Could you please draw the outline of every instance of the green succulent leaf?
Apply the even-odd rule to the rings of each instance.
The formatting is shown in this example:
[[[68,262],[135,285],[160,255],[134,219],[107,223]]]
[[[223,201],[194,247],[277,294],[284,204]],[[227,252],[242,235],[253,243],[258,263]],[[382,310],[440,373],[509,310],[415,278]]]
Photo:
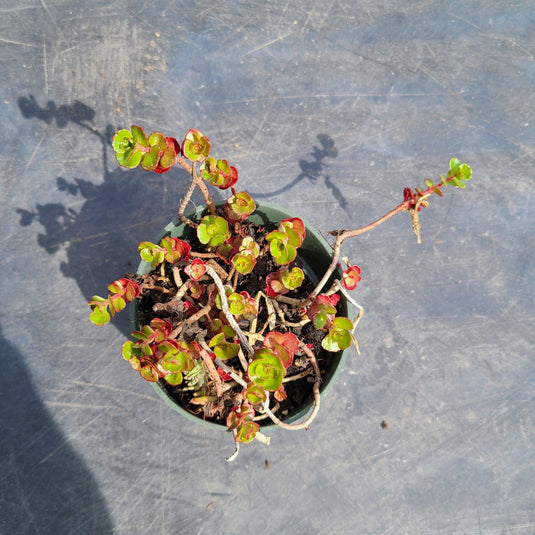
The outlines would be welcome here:
[[[350,319],[345,317],[338,317],[333,320],[333,326],[338,329],[352,330],[353,326],[353,325]]]
[[[125,360],[130,360],[134,355],[134,350],[137,346],[131,341],[128,341],[123,344],[122,349],[122,355]]]
[[[116,153],[123,153],[131,151],[134,148],[135,144],[134,138],[132,134],[129,130],[123,129],[115,134],[112,140],[112,147]]]
[[[291,270],[287,269],[282,270],[280,275],[280,279],[286,289],[293,290],[301,286],[301,285],[304,280],[304,273],[301,269],[297,267],[293,267]]]
[[[209,347],[212,347],[216,356],[222,360],[227,360],[233,358],[238,355],[239,349],[239,344],[227,341],[224,333],[219,333],[212,338],[209,342]]]
[[[237,316],[241,315],[245,309],[245,300],[243,296],[238,293],[234,292],[228,298],[228,303],[230,312],[234,315]]]
[[[180,372],[189,371],[193,366],[193,361],[191,357],[188,352],[181,351],[175,348],[170,348],[165,354],[161,362],[161,366],[167,371],[172,372]],[[159,345],[159,349],[162,350],[162,346],[166,343],[165,342]]]
[[[456,158],[452,158],[449,163],[449,165],[450,173],[455,174],[456,174],[456,171],[460,164],[460,161]]]
[[[230,237],[230,233],[227,221],[222,217],[214,215],[207,215],[202,218],[197,228],[197,235],[201,243],[214,247],[222,244]]]
[[[237,253],[233,256],[231,261],[234,267],[240,274],[244,275],[248,274],[252,272],[256,263],[256,259],[254,254],[249,250],[245,250]]]
[[[136,143],[146,148],[149,147],[149,143],[146,136],[144,131],[141,127],[134,125],[131,126],[131,131],[134,139]]]
[[[295,259],[297,252],[295,247],[289,243],[289,239],[287,234],[277,231],[273,231],[266,236],[266,240],[269,242],[270,248],[270,252],[275,260],[280,265],[285,265],[291,262]]]
[[[279,230],[287,234],[290,244],[297,248],[301,246],[304,240],[306,232],[305,226],[302,220],[298,218],[291,218],[281,221],[279,226]]]
[[[346,349],[351,345],[351,333],[353,325],[349,318],[341,317],[333,319],[332,326],[327,335],[322,341],[322,347],[328,351],[335,352]]]
[[[155,367],[151,364],[146,364],[141,366],[141,368],[139,372],[141,376],[141,377],[150,382],[157,382],[159,378],[159,376],[157,371]]]
[[[210,152],[211,145],[208,139],[199,131],[195,129],[190,129],[186,135],[182,147],[182,151],[184,156],[192,161],[201,162],[207,158]]]
[[[138,166],[142,159],[143,153],[133,149],[123,152],[116,152],[116,159],[119,164],[123,167],[130,168],[134,168]]]
[[[325,325],[327,322],[328,317],[326,313],[323,311],[318,311],[315,315],[313,319],[313,324],[316,330],[317,329],[322,329]]]
[[[109,313],[107,309],[107,300],[102,298],[94,295],[89,305],[91,306],[92,310],[89,317],[90,321],[97,326],[101,326],[107,324],[111,318]],[[101,300],[102,299],[102,303],[98,303],[97,300]]]
[[[158,146],[152,146],[149,151],[144,153],[142,157],[140,162],[142,168],[146,171],[151,171],[155,169],[159,161],[159,157],[160,151]]]
[[[252,198],[247,192],[243,191],[231,196],[227,201],[225,205],[225,212],[228,219],[233,222],[241,221],[246,218],[254,212],[256,208],[256,204]]]
[[[128,361],[131,366],[133,370],[139,372],[141,368],[139,357],[142,356],[140,349],[137,345],[130,341],[128,341],[123,344],[122,349],[122,355],[124,359]]]
[[[465,164],[461,164],[460,167],[460,178],[463,180],[467,180],[471,179],[472,171],[469,165]]]
[[[248,371],[249,377],[253,383],[269,391],[274,391],[280,388],[285,374],[285,369],[280,359],[268,348],[261,348],[254,352],[253,361],[249,364]]]
[[[180,372],[175,372],[167,375],[165,377],[166,382],[171,385],[175,386],[181,384],[183,381],[183,374]]]
[[[259,424],[253,421],[245,420],[238,426],[235,440],[238,442],[247,443],[251,442],[255,437],[260,428]]]
[[[126,302],[124,298],[118,295],[112,296],[110,294],[109,301],[109,306],[110,312],[114,315],[124,309],[126,305]]]
[[[155,267],[160,264],[163,260],[165,255],[165,251],[152,242],[145,241],[139,243],[138,250],[142,259],[147,262],[151,263],[151,267]]]
[[[250,383],[243,393],[244,396],[251,404],[256,405],[265,402],[267,398],[267,394],[265,389],[253,383]]]
[[[150,134],[148,139],[148,143],[151,147],[155,147],[159,150],[165,150],[167,145],[166,139],[164,135],[162,133],[158,132],[154,132]]]

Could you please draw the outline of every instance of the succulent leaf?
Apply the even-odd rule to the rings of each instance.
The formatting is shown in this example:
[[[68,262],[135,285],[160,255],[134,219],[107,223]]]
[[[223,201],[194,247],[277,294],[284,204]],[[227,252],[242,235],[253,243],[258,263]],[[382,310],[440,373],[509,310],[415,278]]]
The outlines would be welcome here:
[[[348,290],[352,290],[356,288],[357,284],[361,279],[361,271],[359,266],[354,265],[343,271],[342,276],[342,282],[344,287]]]
[[[195,129],[190,129],[186,135],[182,145],[182,152],[185,157],[192,161],[202,162],[204,160],[208,157],[210,151],[211,145],[208,139],[199,131]]]
[[[201,243],[214,247],[222,244],[230,237],[230,233],[227,221],[222,217],[214,215],[207,215],[202,218],[197,228],[197,235]]]
[[[270,391],[274,391],[281,387],[285,373],[285,369],[281,361],[273,352],[270,348],[263,347],[255,351],[253,357],[253,361],[249,364],[248,371],[249,377],[253,383]]]
[[[225,211],[227,218],[232,222],[236,222],[245,219],[255,211],[256,205],[254,201],[247,192],[243,191],[231,196],[227,201],[225,205]]]

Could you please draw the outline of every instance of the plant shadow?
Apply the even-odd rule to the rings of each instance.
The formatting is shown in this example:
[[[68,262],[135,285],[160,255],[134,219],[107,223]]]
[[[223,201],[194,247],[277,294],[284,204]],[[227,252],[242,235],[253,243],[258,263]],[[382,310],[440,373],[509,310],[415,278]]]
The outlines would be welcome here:
[[[317,139],[322,147],[314,146],[311,155],[313,159],[303,159],[298,162],[302,172],[297,176],[288,184],[274,191],[261,193],[255,193],[255,197],[260,198],[264,198],[286,193],[305,179],[314,184],[319,180],[323,179],[324,183],[331,192],[333,197],[338,203],[343,210],[347,210],[348,203],[342,192],[332,180],[329,174],[325,173],[328,167],[327,158],[336,158],[338,155],[338,151],[332,138],[326,134],[318,134]]]
[[[4,409],[0,413],[0,500],[0,533],[28,533],[53,534],[64,533],[104,534],[112,532],[112,524],[103,498],[94,479],[84,462],[71,447],[48,413],[36,392],[19,350],[3,337],[0,325],[0,358],[3,364],[3,369],[0,375],[0,401]]]
[[[61,263],[61,270],[64,275],[76,281],[86,302],[94,295],[105,295],[107,285],[127,273],[135,271],[139,262],[138,243],[143,240],[152,240],[159,232],[177,213],[179,199],[184,195],[189,183],[189,176],[183,169],[167,174],[148,173],[139,168],[132,170],[125,170],[119,167],[115,160],[108,162],[108,156],[111,152],[111,140],[116,128],[108,124],[102,133],[94,124],[95,111],[80,102],[58,106],[51,101],[41,108],[33,97],[19,97],[19,107],[25,119],[36,119],[63,129],[70,123],[74,123],[98,138],[102,147],[102,179],[98,184],[82,178],[55,177],[57,187],[65,196],[64,202],[37,204],[31,208],[18,208],[19,222],[23,226],[39,223],[45,230],[38,232],[37,239],[40,246],[51,255],[63,249],[67,259]],[[123,313],[116,316],[111,322],[126,335],[131,334],[127,314]],[[193,202],[201,199],[194,197]]]

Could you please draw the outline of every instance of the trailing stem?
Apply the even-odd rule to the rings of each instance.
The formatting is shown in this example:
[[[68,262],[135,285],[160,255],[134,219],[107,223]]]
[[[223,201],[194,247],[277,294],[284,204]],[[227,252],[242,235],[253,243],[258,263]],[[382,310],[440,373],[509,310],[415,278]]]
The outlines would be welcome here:
[[[374,229],[385,222],[392,217],[401,212],[410,211],[413,225],[413,230],[420,244],[420,237],[419,233],[420,225],[417,214],[420,208],[427,205],[426,199],[434,192],[441,194],[439,189],[456,178],[452,176],[450,176],[441,183],[431,186],[425,191],[417,191],[417,194],[406,195],[406,199],[393,209],[375,221],[363,227],[357,229],[351,230],[331,231],[330,234],[335,235],[336,239],[333,248],[333,256],[330,264],[319,283],[311,294],[303,300],[302,305],[305,305],[313,301],[320,293],[336,268],[340,257],[341,247],[346,240],[358,236]]]
[[[176,161],[182,167],[191,175],[192,180],[188,189],[181,201],[179,207],[178,214],[180,221],[193,228],[197,228],[198,225],[184,215],[186,208],[190,201],[195,188],[198,187],[201,191],[210,213],[215,214],[216,210],[213,200],[206,186],[196,171],[195,164],[191,165],[186,162],[183,158],[177,156]]]

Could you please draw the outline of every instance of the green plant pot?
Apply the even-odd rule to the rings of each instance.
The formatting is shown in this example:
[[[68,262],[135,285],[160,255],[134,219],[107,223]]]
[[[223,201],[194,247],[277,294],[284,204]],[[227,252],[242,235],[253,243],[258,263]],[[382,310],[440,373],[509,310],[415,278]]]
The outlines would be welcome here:
[[[303,264],[304,270],[313,283],[317,283],[323,275],[330,264],[332,256],[332,248],[319,233],[305,222],[306,230],[306,238],[297,252]],[[298,217],[283,209],[269,203],[259,202],[256,210],[249,218],[253,223],[266,226],[268,231],[277,228],[280,221],[287,218]],[[322,379],[320,391],[323,398],[332,388],[343,368],[349,349],[331,354],[331,362]],[[215,429],[224,430],[228,428],[224,425],[204,420],[192,414],[179,404],[157,383],[150,383],[165,403],[178,413],[193,421]],[[177,219],[167,225],[153,242],[158,243],[164,237],[169,236],[184,239],[194,236],[195,230],[181,222]],[[313,400],[311,396],[301,407],[282,420],[288,424],[302,418],[312,410]],[[340,316],[351,317],[352,311],[351,304],[341,295],[340,304]],[[135,301],[130,309],[130,318],[135,329],[140,328],[137,318],[137,306]],[[150,263],[143,261],[138,265],[137,274],[148,274],[152,269]],[[206,207],[202,206],[187,216],[192,220],[199,221]],[[271,420],[267,419],[262,422],[262,428],[274,426]],[[342,274],[340,268],[333,274],[332,279],[341,278]],[[219,202],[216,206],[222,206],[225,202]],[[329,287],[330,282],[325,287]]]

